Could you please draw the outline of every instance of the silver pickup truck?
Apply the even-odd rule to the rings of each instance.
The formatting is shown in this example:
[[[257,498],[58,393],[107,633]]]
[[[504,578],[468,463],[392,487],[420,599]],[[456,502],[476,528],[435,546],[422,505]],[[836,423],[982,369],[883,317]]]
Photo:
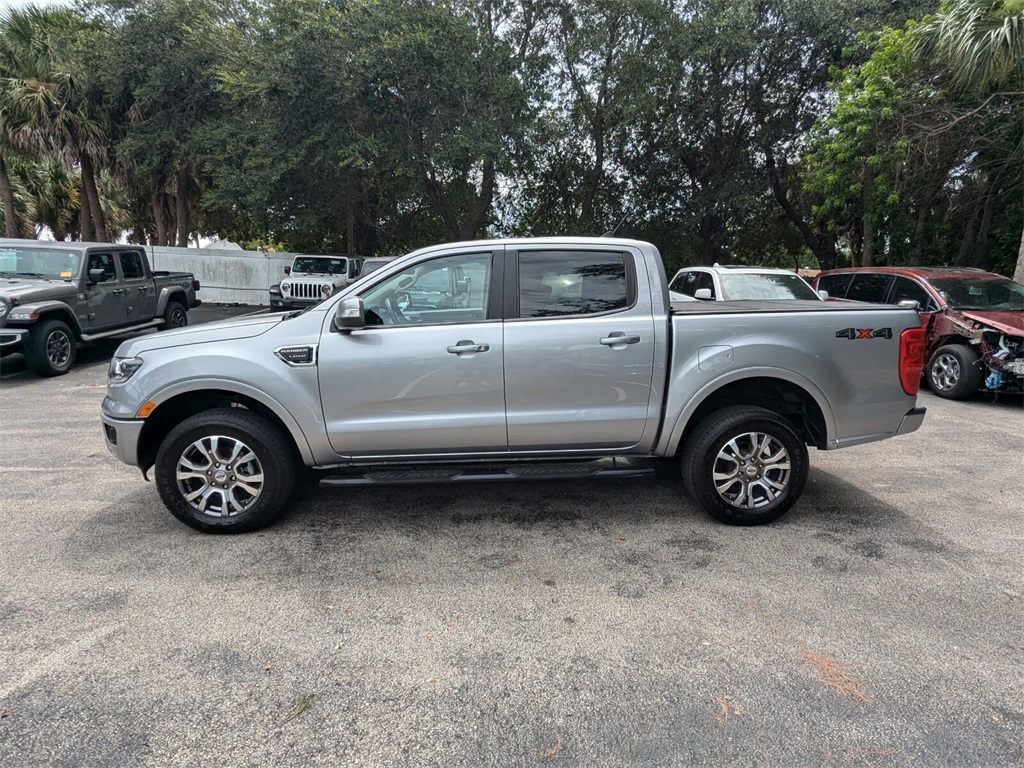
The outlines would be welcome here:
[[[772,522],[800,498],[808,474],[808,445],[827,451],[914,432],[925,416],[915,400],[924,361],[924,332],[913,308],[814,301],[669,303],[665,269],[655,246],[625,239],[546,238],[456,243],[422,249],[396,260],[307,311],[257,315],[135,339],[122,344],[111,363],[101,418],[108,448],[122,462],[155,472],[156,488],[167,507],[182,523],[207,532],[248,531],[267,525],[286,507],[301,465],[324,470],[320,486],[649,475],[648,457],[679,457],[685,488],[704,509],[723,522],[746,525]]]

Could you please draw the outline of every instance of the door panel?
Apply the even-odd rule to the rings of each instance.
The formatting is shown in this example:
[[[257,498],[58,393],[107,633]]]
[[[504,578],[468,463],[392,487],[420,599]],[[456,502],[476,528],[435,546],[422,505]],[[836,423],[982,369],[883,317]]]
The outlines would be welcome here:
[[[124,325],[124,288],[119,279],[114,254],[107,252],[90,252],[87,259],[87,270],[102,269],[108,278],[104,281],[87,287],[85,291],[85,318],[81,321],[84,328],[95,331]]]
[[[118,254],[125,292],[125,314],[122,321],[129,324],[135,324],[154,319],[157,306],[157,299],[154,281],[147,276],[142,252],[134,251],[124,251]]]
[[[639,443],[646,427],[654,367],[654,322],[648,301],[638,301],[634,261],[622,253],[597,251],[519,252],[518,261],[520,292],[517,314],[526,316],[505,322],[505,371],[509,450],[580,449],[625,448]]]
[[[500,318],[435,323],[433,318],[473,317],[488,318],[496,290],[490,252],[440,257],[390,276],[362,292],[368,320],[379,324],[345,334],[324,331],[319,351],[319,370],[324,417],[331,446],[341,455],[356,457],[390,457],[469,452],[505,452],[508,444],[505,425],[503,335]],[[415,303],[425,297],[437,299],[436,291],[428,291],[444,274],[472,273],[472,279],[451,285],[461,293],[443,298],[457,307],[435,316]]]

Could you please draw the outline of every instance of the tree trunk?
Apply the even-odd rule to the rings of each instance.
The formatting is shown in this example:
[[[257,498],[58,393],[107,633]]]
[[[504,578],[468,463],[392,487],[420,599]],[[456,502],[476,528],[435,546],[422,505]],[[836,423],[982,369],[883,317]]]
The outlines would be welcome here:
[[[79,234],[82,240],[87,242],[96,240],[93,228],[93,221],[91,213],[92,209],[92,205],[89,198],[90,192],[84,182],[81,186],[79,221]]]
[[[167,223],[164,208],[163,196],[162,192],[151,205],[156,229],[156,244],[160,246],[167,246]]]
[[[80,164],[82,180],[83,192],[88,188],[88,204],[95,238],[97,242],[107,242],[107,234],[102,212],[92,161],[87,153],[83,152],[80,155]]]
[[[463,223],[460,233],[460,240],[469,240],[475,237],[485,222],[487,214],[493,201],[495,182],[495,167],[493,161],[487,159],[483,166],[480,194],[474,202],[467,214],[467,218]]]
[[[1016,283],[1024,284],[1024,229],[1022,229],[1021,239],[1016,267],[1014,272],[1013,279]]]
[[[187,165],[183,165],[177,172],[176,185],[177,236],[177,246],[187,248],[189,236],[188,217],[188,188],[189,174]]]
[[[836,261],[835,245],[833,241],[819,239],[809,225],[792,204],[781,181],[781,175],[776,165],[774,154],[771,148],[765,149],[766,167],[774,197],[783,210],[788,219],[799,231],[805,242],[817,259],[821,269],[829,269],[834,268]]]
[[[861,266],[869,267],[874,265],[874,238],[875,232],[873,216],[875,189],[875,170],[869,165],[865,167],[862,195],[864,210],[862,225],[861,252]]]
[[[910,262],[911,266],[919,266],[922,264],[925,229],[928,208],[923,205],[918,208],[915,227],[914,239],[910,255]]]
[[[5,233],[7,237],[15,238],[20,236],[17,214],[15,204],[13,189],[4,160],[2,152],[0,152],[0,202],[3,206],[4,211]]]

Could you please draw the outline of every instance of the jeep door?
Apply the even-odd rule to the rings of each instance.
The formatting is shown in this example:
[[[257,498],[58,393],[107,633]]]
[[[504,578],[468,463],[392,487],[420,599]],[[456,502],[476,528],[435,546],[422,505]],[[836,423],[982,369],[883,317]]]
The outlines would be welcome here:
[[[151,277],[147,274],[146,261],[142,252],[134,249],[120,252],[118,256],[125,293],[123,322],[132,325],[152,320],[156,316],[157,300],[155,284]]]
[[[505,420],[503,341],[500,299],[501,251],[468,251],[463,248],[417,263],[397,273],[379,279],[361,291],[367,318],[366,328],[345,333],[331,332],[329,318],[319,348],[319,376],[324,419],[331,446],[339,455],[364,458],[503,452],[508,448]],[[454,278],[455,273],[474,275],[464,307],[418,309],[410,304],[410,294],[415,294],[419,283],[430,286]]]
[[[640,442],[647,424],[655,361],[655,326],[648,292],[638,290],[638,266],[631,254],[617,250],[524,248],[506,256],[506,286],[505,295],[505,393],[510,451],[626,449]]]
[[[112,251],[90,251],[86,257],[86,265],[84,301],[80,303],[76,310],[83,328],[92,331],[98,331],[124,325],[124,289],[119,277],[116,257]],[[93,284],[89,279],[90,270],[102,269],[106,280]]]

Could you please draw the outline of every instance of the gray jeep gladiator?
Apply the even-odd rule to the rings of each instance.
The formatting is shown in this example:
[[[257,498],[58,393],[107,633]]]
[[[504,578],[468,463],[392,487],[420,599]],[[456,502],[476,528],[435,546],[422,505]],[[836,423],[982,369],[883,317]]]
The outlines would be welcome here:
[[[829,451],[914,432],[925,418],[916,398],[924,360],[924,332],[914,308],[798,300],[670,303],[664,265],[655,246],[641,241],[597,238],[544,238],[456,243],[425,248],[394,260],[306,311],[257,315],[125,341],[112,358],[101,416],[106,444],[116,458],[154,474],[158,492],[170,512],[190,527],[209,532],[249,531],[270,523],[285,509],[302,465],[321,470],[320,486],[634,476],[653,473],[648,458],[678,457],[686,490],[709,513],[728,524],[766,524],[786,512],[802,494],[808,474],[808,446]]]
[[[187,310],[200,304],[195,295],[200,286],[191,273],[153,272],[142,246],[72,242],[47,242],[0,238],[0,357],[21,350],[30,369],[42,376],[57,376],[68,372],[75,361],[77,341],[90,341],[157,327],[175,328],[187,325]]]

